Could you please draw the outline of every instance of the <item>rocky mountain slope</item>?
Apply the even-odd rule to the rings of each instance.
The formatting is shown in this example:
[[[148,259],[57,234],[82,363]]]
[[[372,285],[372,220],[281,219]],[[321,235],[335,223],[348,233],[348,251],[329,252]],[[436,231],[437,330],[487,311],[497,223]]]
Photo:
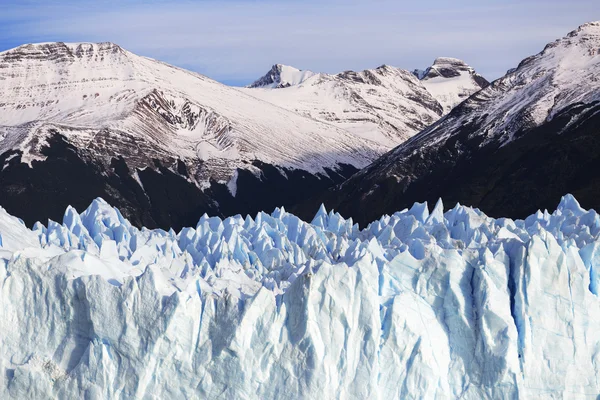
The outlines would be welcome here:
[[[133,54],[112,43],[89,44],[48,43],[22,46],[0,54],[0,196],[5,207],[30,223],[59,215],[68,203],[82,208],[95,197],[103,196],[119,206],[134,223],[165,227],[180,226],[206,211],[218,215],[251,212],[274,207],[341,181],[385,151],[379,143],[358,137],[334,126],[310,119],[258,99],[199,75]],[[179,205],[165,210],[166,203]]]
[[[522,61],[517,68],[460,104],[443,119],[385,155],[343,184],[308,206],[306,212],[322,201],[344,214],[365,223],[382,214],[410,205],[415,199],[434,201],[439,197],[479,207],[489,214],[522,217],[540,208],[552,209],[565,192],[574,193],[587,207],[600,207],[600,183],[596,173],[600,160],[600,22],[592,22],[584,25],[560,39],[547,45],[543,51]]]

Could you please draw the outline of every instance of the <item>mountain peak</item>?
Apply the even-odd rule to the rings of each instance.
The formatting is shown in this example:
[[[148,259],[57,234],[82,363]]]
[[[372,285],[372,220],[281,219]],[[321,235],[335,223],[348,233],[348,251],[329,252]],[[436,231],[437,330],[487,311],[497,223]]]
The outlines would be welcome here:
[[[593,21],[591,22],[585,23],[578,27],[579,28],[575,31],[578,32],[595,32],[596,34],[600,34],[600,21]]]
[[[600,53],[600,25],[600,21],[595,22],[589,22],[582,25],[570,32],[565,36],[547,44],[542,52],[536,55],[527,58],[520,63],[525,66],[530,61],[553,50],[551,50],[558,47],[567,48],[579,47],[583,49],[587,49],[587,55],[594,56]]]
[[[95,197],[108,194],[141,218],[146,218],[148,208],[123,190],[129,190],[121,182],[130,182],[136,193],[146,192],[149,203],[162,204],[152,188],[158,185],[182,201],[174,206],[178,216],[151,217],[152,223],[178,227],[178,217],[192,218],[201,211],[211,213],[258,213],[257,191],[261,193],[261,207],[286,205],[326,185],[337,183],[371,161],[385,150],[379,144],[344,130],[259,99],[236,88],[228,87],[201,75],[123,50],[113,43],[42,43],[22,46],[0,54],[0,182],[14,182],[24,164],[29,165],[23,182],[46,180],[47,170],[55,173],[51,187],[61,187],[49,202],[53,207],[78,192]],[[21,203],[39,214],[35,216],[26,210],[30,222],[49,217],[40,213],[55,212],[42,205],[9,198],[9,192],[41,199],[47,196],[1,184],[0,196],[8,205]],[[293,70],[285,66],[276,66],[272,69],[286,82],[286,74]],[[66,150],[70,159],[57,170],[49,167],[62,157]],[[272,189],[266,189],[264,182],[272,176],[282,176],[273,180]],[[167,180],[155,181],[155,172]],[[293,177],[286,175],[284,170],[294,170]],[[11,156],[11,168],[3,160]],[[247,199],[245,191],[252,186]]]
[[[38,43],[32,43],[24,44],[8,50],[4,52],[10,52],[29,49],[45,50],[53,50],[62,48],[66,48],[76,52],[77,49],[88,50],[123,50],[120,46],[112,42],[40,42]]]
[[[451,78],[460,76],[462,71],[471,73],[475,70],[461,59],[449,57],[437,57],[431,67],[425,70],[424,74],[422,76],[421,80],[436,78],[436,77]]]
[[[597,49],[600,45],[600,21],[586,23],[580,26],[575,30],[566,35],[567,36],[557,41],[558,42],[565,42],[569,44],[573,44],[573,39],[576,38],[576,43],[580,43],[587,47],[591,47]]]
[[[412,72],[422,83],[426,88],[440,103],[444,108],[445,114],[453,108],[472,94],[489,85],[489,82],[464,61],[460,59],[451,57],[437,57],[429,68],[422,70],[417,69]]]
[[[456,58],[452,57],[437,57],[434,61],[433,65],[435,66],[440,65],[452,65],[469,67],[470,68],[466,62],[461,59]]]
[[[282,64],[275,64],[264,76],[247,86],[249,88],[283,88],[298,85],[316,74],[314,72],[306,70],[301,70],[294,67]]]
[[[387,64],[383,64],[379,66],[375,69],[378,70],[389,70],[395,68]]]
[[[536,65],[540,71],[552,72],[559,81],[569,82],[577,74],[576,70],[584,70],[595,71],[595,69],[587,68],[592,64],[597,66],[600,53],[600,22],[590,22],[582,25],[567,34],[563,37],[547,44],[541,52],[526,58],[519,63],[518,67],[510,72],[521,72],[525,71],[526,76],[532,65]],[[582,77],[577,77],[577,81],[583,82]]]
[[[78,43],[50,42],[38,43],[25,44],[9,50],[0,53],[0,57],[5,61],[38,60],[43,60],[66,61],[78,58],[101,56],[112,54],[123,53],[124,51],[121,47],[111,42],[91,43],[82,42]]]

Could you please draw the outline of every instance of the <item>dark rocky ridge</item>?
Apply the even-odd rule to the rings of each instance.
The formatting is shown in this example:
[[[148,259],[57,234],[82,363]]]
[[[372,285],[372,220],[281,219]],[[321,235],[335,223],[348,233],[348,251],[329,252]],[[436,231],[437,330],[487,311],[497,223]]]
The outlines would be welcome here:
[[[48,141],[48,146],[43,148],[44,161],[33,161],[31,167],[21,161],[20,151],[10,151],[0,155],[0,165],[5,166],[0,172],[0,205],[13,215],[20,217],[31,227],[37,220],[45,223],[50,219],[61,222],[65,208],[70,204],[80,211],[86,208],[94,198],[101,197],[120,210],[136,226],[180,229],[185,226],[194,226],[203,213],[224,217],[236,214],[254,215],[259,211],[270,210],[282,205],[288,207],[345,180],[357,170],[353,166],[341,165],[338,171],[327,170],[327,175],[313,175],[305,171],[284,169],[256,161],[253,166],[261,171],[260,178],[245,169],[238,169],[237,190],[235,199],[225,185],[212,181],[210,187],[203,191],[188,179],[186,165],[179,160],[172,165],[163,165],[164,161],[154,160],[154,165],[136,171],[140,182],[133,178],[132,173],[122,156],[114,156],[108,164],[96,161],[95,154],[85,149],[76,148],[57,132]]]
[[[502,147],[498,140],[479,148],[482,138],[472,133],[477,131],[478,126],[467,126],[440,147],[432,147],[399,159],[391,152],[342,184],[292,210],[304,218],[310,218],[315,208],[322,202],[330,209],[334,209],[346,217],[352,217],[363,226],[384,214],[389,214],[410,206],[415,202],[428,201],[431,206],[441,197],[447,207],[459,203],[479,208],[490,216],[500,217],[523,218],[540,209],[554,210],[564,194],[571,193],[587,208],[600,209],[600,120],[600,103],[575,105],[563,111],[550,121],[536,128],[522,130],[515,135],[519,138]]]

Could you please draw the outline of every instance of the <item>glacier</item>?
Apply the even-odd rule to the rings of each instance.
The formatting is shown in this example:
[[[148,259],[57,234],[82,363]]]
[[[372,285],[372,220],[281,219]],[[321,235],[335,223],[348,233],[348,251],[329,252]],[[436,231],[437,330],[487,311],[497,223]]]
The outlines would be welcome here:
[[[61,222],[37,223],[31,230],[0,207],[0,398],[123,399],[207,398],[212,399],[446,399],[525,398],[596,399],[600,391],[600,270],[600,217],[595,210],[584,210],[572,195],[564,195],[555,212],[538,212],[523,220],[493,219],[479,210],[459,205],[445,212],[440,200],[430,212],[426,203],[383,217],[364,228],[323,207],[309,224],[282,209],[249,217],[220,218],[203,216],[196,225],[177,232],[136,228],[107,203],[98,198],[82,213],[68,207]]]

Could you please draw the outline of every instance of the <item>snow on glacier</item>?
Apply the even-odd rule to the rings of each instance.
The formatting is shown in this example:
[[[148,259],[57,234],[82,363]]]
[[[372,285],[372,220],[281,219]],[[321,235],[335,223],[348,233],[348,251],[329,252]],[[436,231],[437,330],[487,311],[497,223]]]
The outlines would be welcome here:
[[[62,223],[36,224],[32,230],[0,208],[0,398],[132,398],[317,399],[468,398],[595,398],[600,392],[600,304],[598,298],[600,258],[600,215],[582,209],[572,195],[565,196],[554,213],[539,212],[523,220],[491,219],[480,211],[459,205],[444,213],[441,201],[430,211],[425,203],[380,219],[362,230],[350,220],[321,208],[310,225],[282,209],[255,217],[201,218],[196,227],[185,228],[180,232],[136,228],[100,198],[81,214],[68,207]]]

